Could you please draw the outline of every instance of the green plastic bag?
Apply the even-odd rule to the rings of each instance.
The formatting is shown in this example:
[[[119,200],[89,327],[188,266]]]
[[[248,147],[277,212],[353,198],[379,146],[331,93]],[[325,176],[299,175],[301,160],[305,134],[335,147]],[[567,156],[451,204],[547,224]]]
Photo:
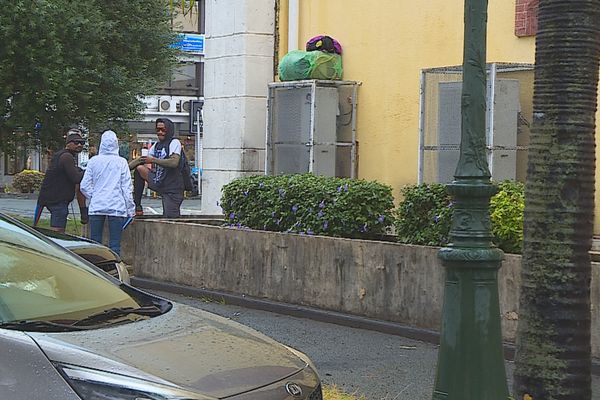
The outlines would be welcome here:
[[[312,51],[308,53],[315,53],[312,60],[312,68],[310,74],[310,78],[324,80],[341,80],[343,71],[341,54],[330,53],[319,51]]]
[[[307,52],[299,50],[294,50],[287,53],[282,59],[279,64],[278,70],[279,72],[279,77],[281,81],[288,81],[310,79],[310,73],[312,66],[311,59],[310,61],[311,56]]]
[[[279,77],[281,81],[288,81],[309,79],[338,80],[342,78],[342,61],[340,55],[317,51],[309,51],[293,50],[285,55],[282,59],[279,65]]]

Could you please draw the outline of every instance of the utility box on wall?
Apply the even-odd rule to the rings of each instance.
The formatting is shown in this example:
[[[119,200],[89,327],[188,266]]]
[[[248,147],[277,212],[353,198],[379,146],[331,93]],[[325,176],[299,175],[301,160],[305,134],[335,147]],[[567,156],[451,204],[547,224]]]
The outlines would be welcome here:
[[[353,81],[334,81],[309,80],[269,84],[267,135],[266,173],[272,175],[311,172],[318,175],[344,177],[356,177],[357,144],[356,139],[356,108],[358,83]]]

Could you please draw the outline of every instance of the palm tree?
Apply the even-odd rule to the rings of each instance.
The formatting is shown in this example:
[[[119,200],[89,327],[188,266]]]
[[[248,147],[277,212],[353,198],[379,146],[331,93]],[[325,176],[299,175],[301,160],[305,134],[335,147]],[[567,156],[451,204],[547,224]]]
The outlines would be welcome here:
[[[564,399],[591,400],[590,295],[591,263],[589,253],[593,231],[594,185],[595,163],[594,143],[600,47],[600,0],[541,0],[539,5],[534,92],[534,116],[527,174],[523,262],[514,392],[517,399],[549,400]]]

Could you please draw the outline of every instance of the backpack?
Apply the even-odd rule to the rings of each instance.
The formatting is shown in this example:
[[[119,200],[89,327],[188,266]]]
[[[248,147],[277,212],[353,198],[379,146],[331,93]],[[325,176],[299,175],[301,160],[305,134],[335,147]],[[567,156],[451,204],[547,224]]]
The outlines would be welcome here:
[[[182,174],[184,189],[186,191],[190,191],[190,192],[194,190],[194,186],[192,178],[190,166],[185,152],[182,147],[180,159],[179,168]]]
[[[316,50],[325,52],[338,54],[341,55],[342,53],[342,48],[340,43],[335,39],[329,36],[325,35],[318,35],[308,40],[306,44],[306,51],[314,51]]]

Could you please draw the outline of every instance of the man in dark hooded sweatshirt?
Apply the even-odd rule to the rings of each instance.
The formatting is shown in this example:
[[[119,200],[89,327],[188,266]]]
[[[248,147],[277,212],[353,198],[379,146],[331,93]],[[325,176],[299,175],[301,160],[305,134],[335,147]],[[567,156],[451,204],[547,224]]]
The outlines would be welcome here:
[[[37,225],[42,212],[45,206],[51,213],[50,224],[50,228],[60,232],[64,232],[66,227],[68,212],[68,207],[77,193],[77,199],[80,209],[81,222],[85,225],[88,221],[88,214],[84,196],[80,192],[78,186],[83,177],[84,171],[76,165],[76,155],[82,151],[85,141],[79,129],[70,129],[67,133],[65,148],[54,153],[40,189],[34,217],[34,226]]]
[[[134,201],[136,208],[136,215],[143,215],[143,209],[141,205],[141,201],[145,184],[152,190],[160,194],[162,198],[163,212],[163,217],[180,217],[180,209],[183,199],[184,186],[182,174],[179,165],[182,149],[181,142],[174,137],[174,125],[172,121],[166,118],[158,118],[155,123],[157,137],[159,141],[150,148],[148,155],[134,159],[129,164],[130,169],[134,169]],[[148,168],[143,164],[153,164],[153,169]]]

